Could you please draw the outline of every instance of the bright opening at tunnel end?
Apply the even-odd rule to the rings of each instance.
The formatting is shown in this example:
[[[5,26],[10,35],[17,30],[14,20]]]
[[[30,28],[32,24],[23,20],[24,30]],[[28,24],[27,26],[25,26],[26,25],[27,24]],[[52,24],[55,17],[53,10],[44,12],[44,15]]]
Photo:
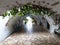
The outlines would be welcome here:
[[[28,16],[25,18],[28,20],[26,24],[26,29],[27,33],[31,34],[32,32],[33,27],[32,18]]]

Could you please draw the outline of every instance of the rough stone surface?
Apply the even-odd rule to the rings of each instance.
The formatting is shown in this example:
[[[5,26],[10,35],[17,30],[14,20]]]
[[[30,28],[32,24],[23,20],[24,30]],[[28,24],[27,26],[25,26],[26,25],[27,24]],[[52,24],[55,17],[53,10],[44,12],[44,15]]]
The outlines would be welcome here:
[[[55,12],[56,10],[59,15],[60,13],[60,0],[37,0],[33,1],[35,0],[0,0],[0,15],[1,15],[6,11],[16,5],[17,7],[18,5],[18,4],[22,4],[20,3],[25,4],[29,2],[36,4],[43,5],[41,6],[46,6],[53,9]],[[18,3],[17,5],[16,1],[18,2]]]
[[[59,36],[52,34],[51,34],[47,32],[48,33],[40,32],[38,33],[29,34],[25,33],[15,33],[10,36],[5,40],[1,43],[0,44],[1,45],[60,45],[60,40]]]

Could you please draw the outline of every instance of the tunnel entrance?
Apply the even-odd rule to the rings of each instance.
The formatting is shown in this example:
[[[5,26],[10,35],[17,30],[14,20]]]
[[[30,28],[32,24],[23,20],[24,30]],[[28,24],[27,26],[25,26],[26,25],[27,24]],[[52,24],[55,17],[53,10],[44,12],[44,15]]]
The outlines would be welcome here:
[[[48,32],[49,29],[49,30],[51,25],[49,24],[49,22],[44,18],[44,14],[46,14],[49,15],[50,13],[48,13],[47,9],[49,10],[48,8],[45,8],[37,5],[32,5],[32,7],[30,7],[31,5],[30,6],[28,5],[24,5],[23,8],[21,7],[21,10],[17,10],[15,6],[13,9],[7,12],[7,15],[14,15],[14,16],[19,14],[20,17],[16,18],[14,21],[10,21],[13,22],[12,24],[11,23],[9,28],[12,27],[14,32],[21,32],[22,33],[22,32],[26,32],[28,33],[31,34],[31,33],[37,32],[38,33],[38,32]],[[27,14],[27,13],[32,13],[37,15],[31,15],[31,14]],[[6,14],[5,12],[4,16],[6,16],[5,14]],[[25,15],[26,13],[27,15]],[[29,9],[31,9],[29,10]],[[30,15],[28,16],[28,15]],[[11,26],[11,25],[13,25]],[[48,13],[48,14],[47,14]],[[12,31],[11,32],[12,32]]]
[[[18,22],[20,23],[16,23],[15,21],[15,23],[13,27],[15,32],[24,32],[31,33],[35,32],[39,32],[43,31],[41,32],[49,30],[50,27],[48,26],[50,26],[46,19],[44,18],[42,17],[44,16],[36,15],[28,14],[22,17],[20,17],[18,18],[17,16],[16,20]],[[17,31],[17,29],[18,29],[18,30]]]
[[[35,22],[33,22],[34,20],[29,16],[27,16],[23,21],[23,25],[25,26],[27,34],[28,33],[32,33],[33,25]]]

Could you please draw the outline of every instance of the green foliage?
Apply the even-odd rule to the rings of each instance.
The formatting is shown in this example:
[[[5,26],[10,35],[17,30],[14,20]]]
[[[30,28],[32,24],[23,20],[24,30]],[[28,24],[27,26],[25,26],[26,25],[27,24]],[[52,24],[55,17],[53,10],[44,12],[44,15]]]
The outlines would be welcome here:
[[[38,5],[26,5],[28,4],[20,6],[20,10],[19,12],[17,7],[12,8],[10,11],[10,13],[5,12],[4,15],[4,17],[8,15],[9,17],[10,15],[10,14],[14,16],[16,15],[23,16],[29,13],[31,14],[38,15],[38,14],[41,15],[46,15],[44,14],[51,15],[52,13],[48,11],[50,10],[46,7],[42,7]]]
[[[5,12],[3,16],[3,17],[7,16],[7,12]]]
[[[11,12],[10,10],[11,15],[15,16],[18,12],[18,10],[15,6],[14,8],[12,8]]]

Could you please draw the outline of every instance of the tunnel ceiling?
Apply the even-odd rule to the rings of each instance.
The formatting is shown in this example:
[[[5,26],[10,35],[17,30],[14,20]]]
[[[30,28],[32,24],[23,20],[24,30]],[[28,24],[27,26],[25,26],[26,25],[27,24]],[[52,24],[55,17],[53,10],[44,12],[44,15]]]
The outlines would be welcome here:
[[[13,7],[14,6],[18,6],[18,4],[25,4],[29,2],[36,4],[40,4],[42,6],[47,6],[48,8],[52,8],[55,12],[56,10],[58,15],[60,11],[60,6],[59,8],[60,4],[60,0],[0,0],[0,15],[1,15],[6,11]],[[17,4],[17,2],[18,2],[18,3]]]

